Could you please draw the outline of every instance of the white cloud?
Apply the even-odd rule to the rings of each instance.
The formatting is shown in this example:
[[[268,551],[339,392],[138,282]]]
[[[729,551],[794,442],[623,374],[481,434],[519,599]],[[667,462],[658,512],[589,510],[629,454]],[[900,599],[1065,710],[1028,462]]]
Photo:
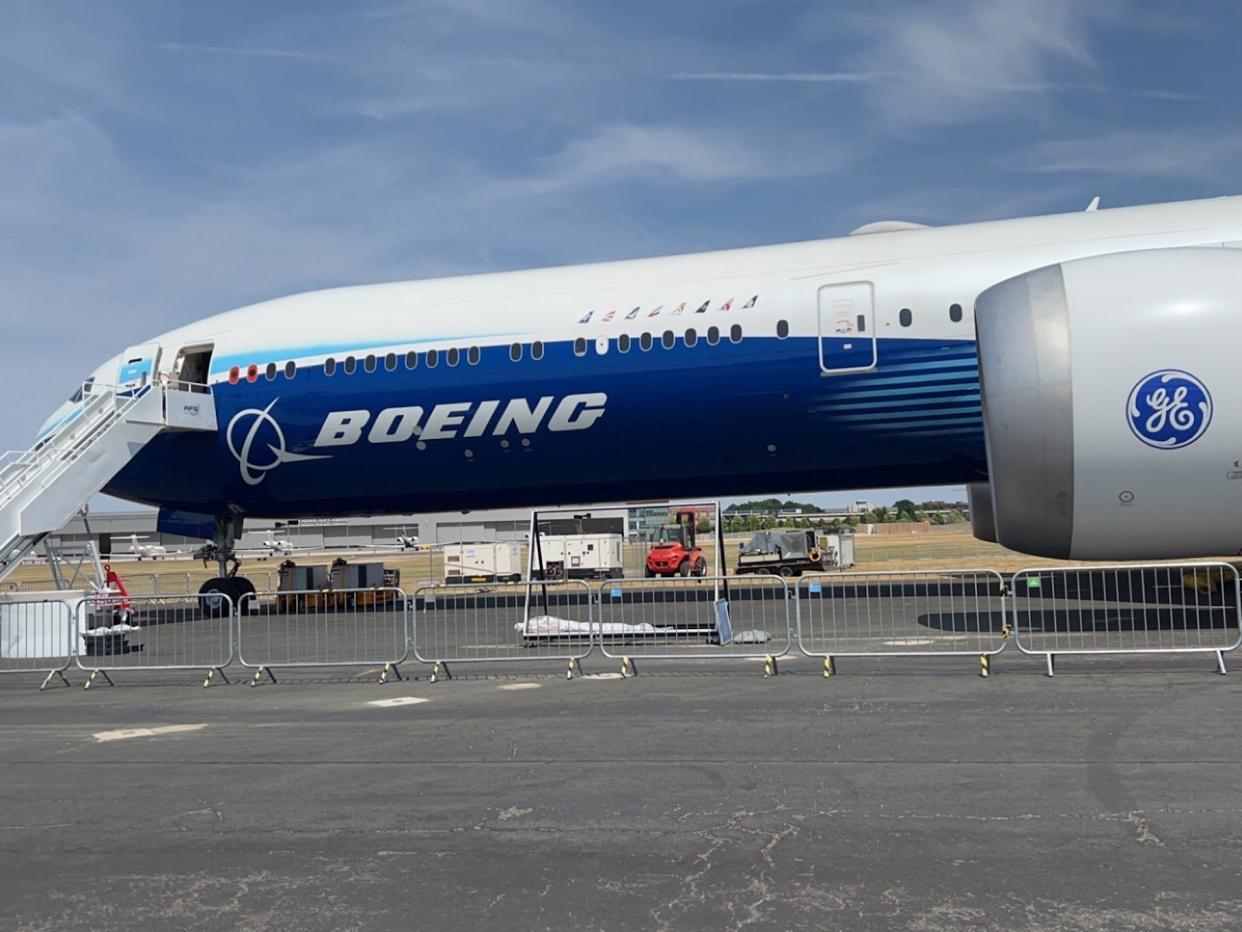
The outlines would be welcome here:
[[[744,138],[732,127],[697,129],[675,126],[645,126],[618,124],[600,128],[590,135],[570,142],[562,151],[544,160],[545,170],[518,183],[520,188],[534,192],[547,192],[590,184],[638,177],[657,181],[700,183],[762,178],[803,177],[832,172],[840,162],[838,153],[826,144],[809,150],[804,141],[790,135],[779,140],[762,140],[759,133]]]
[[[859,84],[873,82],[878,76],[872,72],[835,71],[831,72],[801,71],[795,72],[689,72],[670,75],[675,80],[798,83],[816,84],[835,83]]]
[[[1009,161],[1013,168],[1024,171],[1046,173],[1103,174],[1113,176],[1180,178],[1226,182],[1237,177],[1237,165],[1242,156],[1242,132],[1189,127],[1184,129],[1147,131],[1113,130],[1089,137],[1046,141],[1028,147]]]
[[[873,83],[874,98],[892,120],[911,123],[946,122],[975,118],[1012,104],[1012,95],[1044,92],[1066,82],[1067,74],[1090,74],[1095,63],[1084,41],[1099,7],[1070,0],[944,0],[888,10],[868,22],[869,40],[856,62],[884,79]]]

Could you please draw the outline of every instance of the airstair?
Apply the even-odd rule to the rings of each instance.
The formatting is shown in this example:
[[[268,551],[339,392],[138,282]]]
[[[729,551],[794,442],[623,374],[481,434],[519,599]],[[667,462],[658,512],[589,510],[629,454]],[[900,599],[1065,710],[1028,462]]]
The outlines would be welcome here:
[[[216,430],[213,400],[206,386],[179,385],[176,389],[158,383],[120,389],[95,383],[86,386],[80,407],[31,449],[0,455],[0,581],[4,578],[50,534],[64,526],[93,494],[98,493],[155,435],[168,430]]]

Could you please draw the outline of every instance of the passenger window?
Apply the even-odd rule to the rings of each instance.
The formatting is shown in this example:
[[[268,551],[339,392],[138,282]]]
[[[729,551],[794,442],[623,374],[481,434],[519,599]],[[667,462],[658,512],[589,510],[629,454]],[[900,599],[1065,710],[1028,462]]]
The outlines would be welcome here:
[[[708,330],[706,336],[707,343],[711,346],[715,346],[718,344],[720,336],[719,329],[715,326],[711,326]]]
[[[343,369],[346,375],[351,375],[355,373],[357,364],[355,357],[351,356],[348,356],[345,361]]]
[[[663,332],[661,343],[665,349],[671,349],[675,344],[675,334],[670,330]]]
[[[899,313],[899,322],[902,327],[909,327],[912,323],[912,311],[908,308],[902,308]]]
[[[652,335],[648,332],[644,332],[640,338],[640,347],[644,352],[652,350],[653,340]]]
[[[542,359],[544,354],[544,348],[541,341],[534,341],[531,346],[531,358],[537,361]]]
[[[473,366],[479,363],[481,356],[481,352],[479,346],[470,346],[467,352],[468,363]]]
[[[446,362],[448,366],[453,367],[457,366],[460,360],[460,353],[457,347],[452,347],[447,350],[446,357]]]
[[[267,364],[265,371],[265,376],[268,381],[274,381],[277,375],[277,366],[273,361]]]
[[[284,371],[284,375],[287,380],[292,380],[296,374],[296,365],[294,361],[289,361],[285,364]]]
[[[367,373],[372,373],[376,371],[377,365],[377,361],[376,356],[372,354],[368,354],[365,358],[364,364],[364,368]]]
[[[406,369],[411,370],[415,369],[418,364],[418,352],[410,350],[406,353],[405,360],[405,365]]]
[[[325,359],[324,366],[324,372],[326,376],[331,376],[335,373],[336,367],[336,362],[333,358],[329,357]]]
[[[509,351],[509,357],[511,361],[516,362],[521,361],[523,354],[523,347],[521,343],[516,342],[511,345]]]
[[[950,320],[955,323],[961,321],[963,317],[963,310],[960,304],[955,303],[950,306],[949,311]]]
[[[736,344],[741,342],[742,338],[742,327],[738,324],[733,324],[730,330],[730,340]]]
[[[687,347],[694,347],[697,342],[697,333],[692,327],[684,333],[684,341]]]
[[[789,326],[787,321],[782,319],[777,322],[776,333],[778,338],[783,340],[787,338],[789,333]]]
[[[617,345],[619,353],[628,353],[631,346],[631,337],[627,334],[620,334],[617,339]]]
[[[587,346],[585,338],[580,337],[575,339],[574,344],[574,354],[577,356],[583,356],[586,354]]]
[[[438,364],[438,359],[439,355],[438,350],[433,348],[426,351],[425,356],[426,365],[430,368],[435,368]]]
[[[396,354],[391,352],[386,354],[384,364],[386,371],[392,372],[396,370],[397,366],[397,358]]]

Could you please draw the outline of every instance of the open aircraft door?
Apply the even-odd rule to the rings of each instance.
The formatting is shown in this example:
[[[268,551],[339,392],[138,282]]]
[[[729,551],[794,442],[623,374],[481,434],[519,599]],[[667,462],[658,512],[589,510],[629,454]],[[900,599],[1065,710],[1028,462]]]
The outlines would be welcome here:
[[[868,281],[821,286],[818,292],[819,360],[821,375],[827,376],[872,371],[878,366],[878,352],[874,314],[873,285]]]
[[[136,345],[128,348],[121,354],[117,377],[117,397],[131,397],[145,386],[152,384],[155,380],[161,349],[158,343]]]

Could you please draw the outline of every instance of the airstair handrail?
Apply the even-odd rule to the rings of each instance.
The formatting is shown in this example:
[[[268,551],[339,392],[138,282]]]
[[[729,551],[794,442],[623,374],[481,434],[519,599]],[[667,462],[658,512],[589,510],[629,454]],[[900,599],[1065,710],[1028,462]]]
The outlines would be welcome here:
[[[89,396],[84,395],[83,406],[80,413],[72,417],[28,450],[6,454],[0,468],[0,508],[5,506],[37,479],[42,479],[44,488],[83,454],[95,440],[121,419],[148,394],[152,386],[144,386],[129,396],[118,396],[115,387],[96,384],[89,386]]]

